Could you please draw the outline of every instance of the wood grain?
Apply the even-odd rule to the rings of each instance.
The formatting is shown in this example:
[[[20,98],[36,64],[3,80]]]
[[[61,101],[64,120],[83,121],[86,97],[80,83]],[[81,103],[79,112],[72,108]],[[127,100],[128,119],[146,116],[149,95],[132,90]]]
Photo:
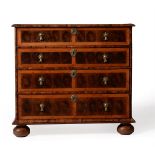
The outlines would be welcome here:
[[[129,96],[126,94],[101,94],[103,95],[94,94],[93,96],[90,94],[81,94],[77,95],[77,100],[75,103],[71,101],[71,95],[46,95],[42,96],[38,95],[19,95],[18,99],[19,114],[19,118],[22,119],[50,119],[71,118],[129,118]],[[108,102],[108,109],[109,110],[105,111],[104,106],[104,102]],[[40,104],[44,104],[44,111],[40,111]],[[76,112],[75,110],[73,105],[75,105],[76,103]]]
[[[135,24],[14,24],[15,30],[15,34],[16,82],[16,98],[15,121],[12,123],[18,126],[14,130],[14,134],[19,137],[26,136],[30,133],[30,129],[25,125],[32,124],[56,124],[79,123],[123,123],[118,128],[118,132],[122,134],[131,134],[135,129],[129,124],[135,122],[132,117],[132,28]],[[38,78],[43,75],[43,85],[38,84]],[[77,74],[76,77],[72,77],[71,74],[72,70],[76,70]],[[76,55],[72,57],[71,52],[74,48],[76,51]],[[41,63],[39,61],[39,54],[43,55]],[[103,57],[106,53],[107,57],[107,61],[105,63]],[[71,100],[72,95],[77,97],[76,101]],[[108,77],[107,83],[105,85],[103,78]],[[77,33],[73,34],[72,32],[73,28],[77,30]],[[109,106],[105,109],[105,102]]]

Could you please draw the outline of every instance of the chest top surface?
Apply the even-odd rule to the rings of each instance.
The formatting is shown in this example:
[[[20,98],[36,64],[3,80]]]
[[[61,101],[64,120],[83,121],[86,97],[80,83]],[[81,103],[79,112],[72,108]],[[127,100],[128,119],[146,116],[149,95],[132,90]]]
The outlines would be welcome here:
[[[52,27],[50,28],[59,27],[65,28],[69,27],[67,28],[76,27],[81,27],[85,28],[90,27],[131,27],[136,25],[130,23],[128,24],[14,24],[11,26],[15,27],[19,28],[17,27],[25,28],[23,27],[28,28],[39,27],[37,28],[45,27],[49,28]]]

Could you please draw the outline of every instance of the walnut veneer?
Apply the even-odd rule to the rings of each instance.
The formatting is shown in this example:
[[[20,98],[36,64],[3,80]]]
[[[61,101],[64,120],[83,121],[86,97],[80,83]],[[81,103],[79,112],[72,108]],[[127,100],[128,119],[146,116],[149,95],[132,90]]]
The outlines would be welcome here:
[[[129,124],[134,122],[132,115],[132,28],[133,24],[65,24],[14,24],[15,30],[16,72],[16,115],[13,124],[17,125],[14,129],[14,134],[19,137],[27,136],[31,131],[27,125],[34,124],[81,123],[121,123],[118,127],[117,131],[122,134],[131,134],[134,130],[133,125]]]

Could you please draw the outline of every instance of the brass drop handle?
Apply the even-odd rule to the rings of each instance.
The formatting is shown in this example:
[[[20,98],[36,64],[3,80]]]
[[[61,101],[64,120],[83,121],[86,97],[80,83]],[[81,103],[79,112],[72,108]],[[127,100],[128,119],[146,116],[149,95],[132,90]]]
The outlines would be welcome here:
[[[102,78],[104,85],[107,85],[108,81],[108,77],[106,75],[104,78],[103,76],[103,80]]]
[[[108,40],[108,33],[106,32],[104,32],[103,35],[105,41]]]
[[[104,111],[107,112],[108,110],[109,105],[106,101],[103,105],[104,105]]]
[[[39,63],[42,63],[43,59],[43,54],[41,52],[38,56]]]
[[[39,34],[38,32],[39,41],[44,41],[44,35],[41,31]]]
[[[104,53],[102,56],[103,58],[103,62],[106,63],[108,62],[108,55]]]
[[[42,77],[41,75],[38,79],[39,85],[42,86],[44,81],[43,75]]]
[[[46,104],[42,103],[40,105],[40,112],[44,112],[45,110],[45,105]]]

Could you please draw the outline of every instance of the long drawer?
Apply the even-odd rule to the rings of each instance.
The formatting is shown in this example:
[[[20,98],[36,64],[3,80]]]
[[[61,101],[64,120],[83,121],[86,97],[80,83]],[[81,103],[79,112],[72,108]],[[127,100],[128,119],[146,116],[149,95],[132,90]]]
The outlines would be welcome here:
[[[25,48],[21,49],[22,48],[18,49],[18,67],[22,69],[23,68],[38,69],[40,68],[61,67],[104,67],[113,66],[128,67],[130,66],[129,57],[129,49],[127,48],[43,48],[45,49],[39,48]]]
[[[129,90],[129,82],[130,70],[126,69],[119,69],[115,70],[18,70],[18,91],[19,93],[24,92],[41,92],[64,91],[62,92],[69,91],[85,91],[106,90],[124,90]]]
[[[129,113],[130,106],[129,101],[129,96],[126,94],[93,94],[95,95],[87,94],[88,95],[79,94],[75,95],[72,94],[68,95],[41,95],[43,96],[35,95],[19,95],[18,100],[19,114],[19,118],[22,119],[39,119],[70,118],[128,118],[130,114]]]
[[[32,28],[28,30],[27,28],[18,28],[17,37],[18,35],[18,43],[17,41],[18,46],[43,46],[70,45],[129,45],[130,42],[128,38],[130,33],[128,28]]]

